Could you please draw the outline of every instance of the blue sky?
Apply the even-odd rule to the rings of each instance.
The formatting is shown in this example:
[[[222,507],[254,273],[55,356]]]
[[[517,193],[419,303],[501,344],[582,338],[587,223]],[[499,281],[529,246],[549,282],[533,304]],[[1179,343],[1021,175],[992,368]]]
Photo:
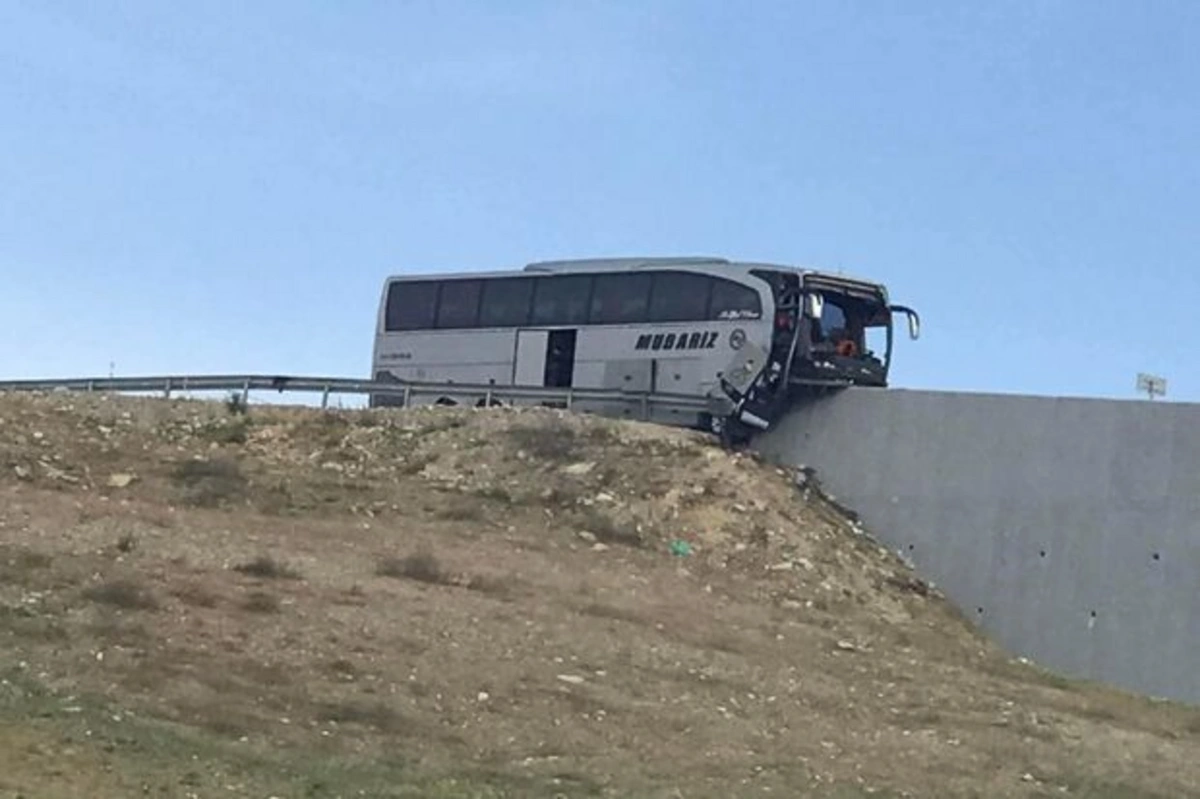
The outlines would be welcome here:
[[[925,318],[921,342],[900,341],[893,383],[901,387],[1131,397],[1138,370],[1166,375],[1174,400],[1200,400],[1191,321],[1200,302],[1200,160],[1200,4],[1185,2],[870,3],[866,2],[591,2],[101,3],[7,0],[0,7],[0,322],[10,333],[0,351],[0,378],[105,374],[115,360],[117,374],[253,371],[366,376],[380,283],[394,272],[509,267],[542,258],[632,254],[711,254],[831,268],[880,279]]]

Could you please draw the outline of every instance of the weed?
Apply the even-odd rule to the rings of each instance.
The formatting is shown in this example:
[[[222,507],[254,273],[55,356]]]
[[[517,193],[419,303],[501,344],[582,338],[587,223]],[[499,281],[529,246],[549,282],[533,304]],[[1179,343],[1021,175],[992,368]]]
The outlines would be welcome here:
[[[185,499],[191,504],[203,507],[214,507],[233,500],[244,498],[248,482],[236,461],[222,458],[207,460],[188,460],[177,465],[172,474],[173,481],[185,491]]]
[[[118,579],[87,588],[83,593],[84,598],[97,603],[104,604],[127,610],[153,610],[158,608],[158,602],[150,592],[142,586],[130,580]]]
[[[243,609],[251,612],[265,614],[279,612],[281,607],[279,599],[274,595],[259,591],[256,591],[249,594],[242,604]]]
[[[198,434],[201,439],[219,444],[243,444],[248,440],[251,424],[249,418],[244,416],[232,420],[220,419],[206,424],[198,430]]]
[[[226,410],[232,415],[238,416],[245,415],[248,411],[248,401],[242,393],[236,392],[231,392],[228,397],[225,403]]]
[[[631,529],[614,518],[593,508],[587,508],[580,515],[580,526],[595,535],[596,540],[608,544],[618,544],[635,547],[641,547],[645,542],[642,534],[635,529]]]
[[[551,462],[561,462],[573,459],[579,449],[578,435],[575,429],[560,420],[556,420],[539,425],[525,425],[512,427],[506,433],[514,446],[534,458]]]
[[[297,579],[301,576],[297,571],[267,555],[260,555],[251,561],[233,566],[233,571],[263,579]]]
[[[196,607],[207,608],[214,608],[218,603],[218,598],[212,593],[200,586],[192,584],[176,589],[172,591],[172,595],[179,599],[186,604]]]
[[[376,574],[380,576],[409,579],[432,584],[443,584],[448,582],[448,578],[436,557],[429,552],[419,552],[402,558],[388,557],[381,560],[377,566]]]
[[[452,521],[482,521],[485,517],[482,506],[476,502],[467,502],[459,501],[444,507],[436,513],[442,519]]]
[[[517,594],[520,586],[520,581],[513,575],[502,576],[476,575],[471,577],[467,584],[468,589],[501,599],[510,600]]]
[[[137,537],[131,532],[127,532],[120,537],[116,544],[117,550],[122,553],[130,553],[137,547]]]
[[[511,505],[516,503],[516,499],[510,490],[504,486],[492,484],[481,488],[475,493],[480,497],[486,500],[492,500]]]
[[[397,732],[404,728],[403,719],[394,709],[380,702],[369,704],[354,702],[342,702],[324,705],[317,717],[322,721],[343,724],[353,724],[371,727],[383,732]]]

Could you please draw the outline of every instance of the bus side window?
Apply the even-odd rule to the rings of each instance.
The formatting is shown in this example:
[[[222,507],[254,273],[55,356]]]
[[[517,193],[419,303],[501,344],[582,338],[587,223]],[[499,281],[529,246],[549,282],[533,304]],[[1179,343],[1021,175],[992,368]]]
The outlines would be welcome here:
[[[590,302],[592,275],[567,275],[537,278],[531,322],[536,325],[575,325],[586,324]]]
[[[391,284],[388,291],[385,319],[385,331],[405,331],[429,329],[433,327],[438,295],[438,283],[434,281],[398,281]]]
[[[708,276],[681,272],[660,272],[654,273],[649,312],[649,321],[655,322],[699,321],[708,319],[709,297],[713,281]]]
[[[534,286],[534,278],[517,277],[490,279],[484,282],[482,302],[479,321],[480,327],[520,327],[529,324],[530,312]]]
[[[730,280],[716,278],[713,283],[710,311],[710,318],[718,320],[737,319],[759,319],[762,315],[761,299],[759,293],[751,288]]]
[[[619,273],[596,275],[589,317],[589,322],[593,324],[627,324],[644,322],[647,315],[652,278],[650,274],[634,274]]]
[[[448,280],[442,283],[436,321],[436,328],[473,328],[477,322],[482,285],[481,280],[463,280]]]

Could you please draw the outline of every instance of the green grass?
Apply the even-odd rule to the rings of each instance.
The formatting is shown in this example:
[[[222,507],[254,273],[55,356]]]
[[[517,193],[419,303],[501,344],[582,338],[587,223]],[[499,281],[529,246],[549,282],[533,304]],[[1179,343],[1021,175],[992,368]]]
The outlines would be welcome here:
[[[227,785],[240,785],[236,795],[302,797],[306,799],[333,799],[337,797],[374,797],[380,799],[500,799],[598,796],[598,788],[584,781],[533,778],[480,771],[466,764],[454,773],[419,773],[399,757],[363,760],[330,752],[301,749],[276,750],[253,742],[240,742],[181,724],[126,713],[100,696],[54,694],[22,670],[7,666],[0,670],[0,726],[28,729],[31,743],[102,753],[117,775],[147,788],[147,795],[180,795],[181,786],[198,796],[230,795]],[[37,793],[37,772],[4,774],[4,786],[26,787]],[[353,708],[348,713],[357,721],[380,722],[376,708]],[[92,793],[92,799],[117,799],[115,794]],[[347,716],[347,710],[335,708],[335,716]]]

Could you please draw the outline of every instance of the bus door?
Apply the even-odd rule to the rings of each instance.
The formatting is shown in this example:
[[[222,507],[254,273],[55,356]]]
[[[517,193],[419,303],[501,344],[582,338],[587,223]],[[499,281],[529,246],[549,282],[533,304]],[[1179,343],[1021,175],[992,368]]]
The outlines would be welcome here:
[[[516,355],[514,370],[514,384],[519,385],[567,388],[573,384],[577,331],[573,329],[559,330],[519,330],[517,334]]]

